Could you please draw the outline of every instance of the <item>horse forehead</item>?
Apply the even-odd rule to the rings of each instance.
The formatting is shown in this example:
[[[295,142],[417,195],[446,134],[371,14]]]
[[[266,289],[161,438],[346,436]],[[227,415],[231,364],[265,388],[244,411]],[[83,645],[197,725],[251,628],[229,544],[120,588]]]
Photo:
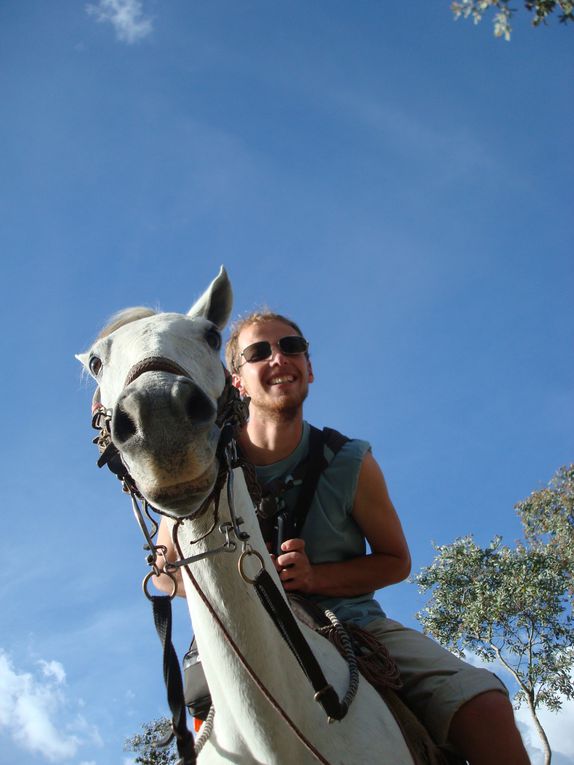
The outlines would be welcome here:
[[[111,375],[107,381],[108,385],[123,380],[133,366],[148,357],[161,357],[178,363],[204,387],[210,387],[219,383],[218,374],[213,380],[214,370],[220,366],[219,358],[211,358],[215,355],[209,350],[204,338],[206,329],[211,326],[210,322],[202,318],[188,318],[183,314],[157,314],[122,326],[105,339],[101,351],[105,366]],[[101,386],[106,388],[106,383],[102,380]]]
[[[189,318],[184,315],[175,313],[161,313],[127,324],[120,328],[110,337],[112,345],[124,347],[128,344],[134,351],[139,348],[143,351],[150,347],[182,347],[186,344],[202,339],[206,328],[209,324],[206,320]]]

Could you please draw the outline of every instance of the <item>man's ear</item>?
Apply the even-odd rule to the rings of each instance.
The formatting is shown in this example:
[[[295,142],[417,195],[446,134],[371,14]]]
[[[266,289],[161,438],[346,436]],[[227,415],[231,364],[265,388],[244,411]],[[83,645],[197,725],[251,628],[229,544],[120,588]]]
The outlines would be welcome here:
[[[236,373],[232,373],[231,378],[232,384],[239,392],[243,396],[247,395],[246,391],[244,387],[242,379],[240,375]]]
[[[314,381],[314,375],[311,360],[307,358],[308,372],[308,382],[311,383]]]

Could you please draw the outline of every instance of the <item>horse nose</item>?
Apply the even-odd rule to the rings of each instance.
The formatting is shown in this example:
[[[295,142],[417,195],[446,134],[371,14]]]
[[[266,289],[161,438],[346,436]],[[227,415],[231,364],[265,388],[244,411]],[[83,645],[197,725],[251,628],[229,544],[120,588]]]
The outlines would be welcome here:
[[[188,378],[182,377],[178,377],[174,383],[170,391],[171,397],[171,403],[174,413],[188,419],[192,424],[197,425],[205,424],[214,418],[216,413],[215,406],[201,388]]]
[[[155,390],[144,387],[138,388],[137,383],[126,388],[120,396],[116,405],[112,421],[112,437],[116,445],[120,446],[139,433],[145,438],[158,428],[175,427],[185,421],[194,426],[200,426],[213,420],[216,413],[215,406],[203,391],[190,379],[183,377],[177,377],[172,384],[159,390]]]

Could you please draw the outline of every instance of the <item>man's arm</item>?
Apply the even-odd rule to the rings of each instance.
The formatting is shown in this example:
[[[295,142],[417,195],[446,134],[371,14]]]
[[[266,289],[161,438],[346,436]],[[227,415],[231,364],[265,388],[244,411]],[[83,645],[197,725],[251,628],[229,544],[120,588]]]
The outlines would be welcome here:
[[[409,575],[411,564],[410,555],[398,516],[390,499],[382,471],[370,452],[365,455],[360,471],[352,515],[371,547],[372,553],[348,561],[336,563],[311,564],[305,553],[303,539],[286,540],[282,546],[284,553],[275,560],[286,591],[297,590],[305,593],[339,597],[360,595],[403,580]]]
[[[168,523],[166,518],[162,517],[160,523],[156,545],[159,546],[163,545],[166,549],[166,560],[172,562],[177,560],[177,554],[172,537],[172,524]],[[173,582],[169,575],[162,574],[158,577],[152,576],[153,585],[159,590],[169,594],[173,593]],[[181,569],[178,568],[171,574],[175,579],[177,586],[176,594],[185,598],[185,589],[183,583]],[[161,566],[161,557],[159,560]]]

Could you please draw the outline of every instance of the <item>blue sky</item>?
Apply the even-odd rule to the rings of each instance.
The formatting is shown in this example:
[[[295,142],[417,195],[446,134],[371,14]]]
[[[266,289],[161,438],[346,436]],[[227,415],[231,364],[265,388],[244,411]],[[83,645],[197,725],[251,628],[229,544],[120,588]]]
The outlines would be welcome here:
[[[24,0],[0,3],[0,244],[4,290],[2,347],[4,535],[0,653],[0,745],[0,764],[125,765],[122,742],[145,721],[165,713],[159,646],[139,583],[146,568],[137,529],[117,481],[96,467],[89,423],[90,389],[73,355],[85,349],[111,312],[138,303],[184,312],[225,263],[234,285],[236,315],[263,304],[294,316],[310,339],[316,377],[306,409],[309,420],[371,441],[409,538],[415,571],[432,560],[432,545],[472,532],[483,545],[498,532],[510,543],[521,534],[512,506],[573,458],[572,310],[573,66],[572,30],[555,24],[534,31],[518,13],[511,43],[494,39],[488,19],[478,26],[453,21],[448,2],[313,2],[105,0],[98,2]],[[547,718],[558,765],[574,762],[573,705]],[[380,594],[386,611],[411,626],[424,602],[406,582]],[[178,608],[178,643],[181,651],[189,638],[189,622]]]

